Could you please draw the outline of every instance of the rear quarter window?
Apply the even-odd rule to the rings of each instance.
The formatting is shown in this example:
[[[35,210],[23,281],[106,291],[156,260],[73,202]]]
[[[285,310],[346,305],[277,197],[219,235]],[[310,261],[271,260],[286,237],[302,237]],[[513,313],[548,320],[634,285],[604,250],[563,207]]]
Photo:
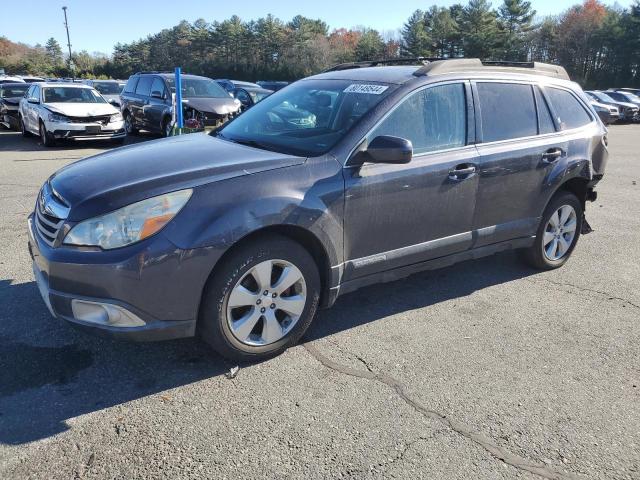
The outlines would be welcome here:
[[[546,91],[548,96],[558,117],[558,122],[563,130],[577,128],[588,124],[593,120],[576,97],[569,91],[547,86]]]
[[[538,131],[536,107],[534,99],[532,86],[527,84],[495,83],[477,83],[481,115],[483,143],[489,142],[519,138],[537,135]]]

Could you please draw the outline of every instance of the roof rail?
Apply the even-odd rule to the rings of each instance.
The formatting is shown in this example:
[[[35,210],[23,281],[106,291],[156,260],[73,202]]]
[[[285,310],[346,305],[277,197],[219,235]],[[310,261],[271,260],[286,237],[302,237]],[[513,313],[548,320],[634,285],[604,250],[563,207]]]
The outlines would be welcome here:
[[[536,62],[493,61],[482,61],[477,58],[455,58],[431,62],[416,70],[412,75],[419,76],[432,75],[464,71],[475,70],[481,71],[486,70],[500,70],[504,69],[516,73],[527,73],[536,74],[554,77],[562,79],[570,80],[569,75],[563,67],[551,64]]]
[[[421,64],[425,65],[436,60],[442,60],[442,58],[426,57],[399,57],[401,58],[384,59],[365,61],[353,62],[349,62],[335,65],[323,71],[323,73],[335,71],[378,66],[387,65],[397,65],[406,64],[410,65],[417,64]]]

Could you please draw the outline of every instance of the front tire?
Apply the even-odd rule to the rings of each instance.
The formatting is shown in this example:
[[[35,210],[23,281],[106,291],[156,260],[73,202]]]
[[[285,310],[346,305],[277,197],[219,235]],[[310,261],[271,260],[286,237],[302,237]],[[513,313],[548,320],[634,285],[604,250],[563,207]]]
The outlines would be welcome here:
[[[167,117],[163,119],[161,127],[161,132],[163,137],[166,138],[171,136],[172,135],[173,127],[171,123],[171,117]]]
[[[51,147],[55,146],[56,142],[52,135],[47,132],[44,122],[40,121],[39,125],[39,129],[42,145],[45,147]]]
[[[27,130],[22,117],[21,114],[19,117],[20,129],[22,133],[22,136],[26,138],[33,136],[33,134]]]
[[[550,201],[543,214],[542,219],[537,231],[534,244],[522,252],[525,261],[536,269],[549,270],[561,267],[568,260],[574,249],[580,236],[583,218],[583,208],[581,203],[573,193],[563,191],[557,193]]]
[[[311,324],[318,308],[320,293],[320,278],[317,266],[311,255],[300,244],[280,235],[269,235],[242,245],[230,254],[214,272],[205,289],[198,326],[201,337],[220,354],[230,359],[242,361],[257,361],[280,354],[299,340]]]
[[[127,135],[135,135],[138,133],[138,129],[135,126],[134,120],[130,112],[126,111],[124,115],[125,127],[125,128]]]

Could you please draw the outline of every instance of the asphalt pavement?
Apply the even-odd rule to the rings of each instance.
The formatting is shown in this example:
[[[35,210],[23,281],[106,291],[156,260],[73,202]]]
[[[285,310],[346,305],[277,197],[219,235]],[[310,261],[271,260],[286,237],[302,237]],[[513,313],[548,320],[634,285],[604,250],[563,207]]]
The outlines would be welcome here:
[[[50,317],[34,282],[27,246],[26,220],[42,182],[52,173],[70,162],[112,147],[107,144],[78,144],[45,149],[35,139],[0,131],[0,478],[5,479],[247,479],[386,478],[409,479],[640,479],[640,125],[612,126],[609,136],[611,159],[596,202],[588,205],[587,218],[595,232],[582,237],[570,261],[560,270],[542,273],[523,266],[511,252],[369,288],[342,297],[332,309],[321,312],[304,343],[267,362],[241,366],[234,379],[226,375],[235,365],[213,354],[197,339],[145,344],[126,343],[89,336]]]

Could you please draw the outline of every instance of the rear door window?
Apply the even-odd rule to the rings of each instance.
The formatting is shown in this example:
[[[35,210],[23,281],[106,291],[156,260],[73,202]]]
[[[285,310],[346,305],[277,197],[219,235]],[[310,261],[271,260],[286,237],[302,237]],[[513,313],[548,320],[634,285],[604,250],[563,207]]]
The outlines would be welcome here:
[[[551,87],[547,87],[546,92],[551,102],[558,117],[558,121],[562,130],[577,128],[588,124],[593,120],[586,110],[575,96],[567,90]]]
[[[161,78],[157,77],[154,78],[151,88],[151,93],[158,92],[161,96],[164,95],[165,89],[164,83]]]
[[[150,96],[151,89],[151,85],[153,81],[153,77],[149,76],[144,76],[140,78],[140,79],[137,85],[135,93],[142,96]]]
[[[133,76],[128,79],[128,80],[124,88],[124,92],[131,93],[135,91],[139,78],[138,76]]]
[[[537,115],[532,86],[525,84],[519,84],[486,82],[477,84],[481,114],[483,143],[533,136],[538,134]]]
[[[371,142],[376,136],[387,135],[405,138],[412,142],[414,155],[464,146],[466,142],[466,99],[463,83],[456,83],[427,88],[412,94],[403,100],[397,108],[372,131],[368,138]]]

